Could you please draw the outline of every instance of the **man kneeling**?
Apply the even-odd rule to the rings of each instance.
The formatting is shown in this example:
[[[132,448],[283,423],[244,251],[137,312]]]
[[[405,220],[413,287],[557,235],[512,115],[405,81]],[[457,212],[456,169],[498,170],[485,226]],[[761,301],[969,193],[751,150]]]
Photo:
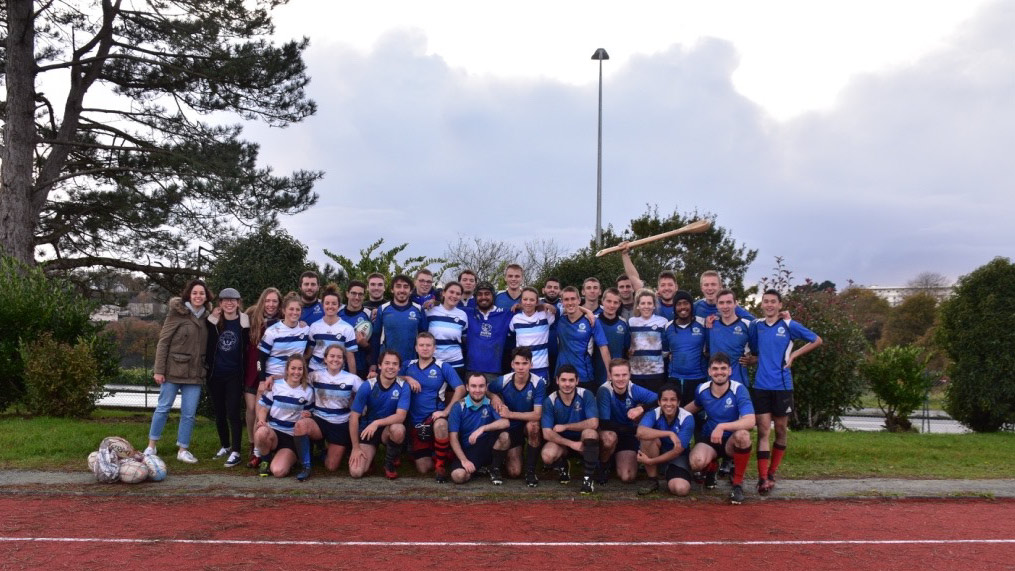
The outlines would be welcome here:
[[[693,415],[679,406],[679,385],[669,382],[660,389],[658,403],[660,407],[645,414],[637,429],[637,438],[642,441],[642,448],[637,454],[637,461],[645,465],[650,479],[649,487],[639,490],[639,494],[651,493],[659,488],[657,479],[659,467],[663,467],[667,488],[670,493],[679,496],[685,496],[689,493],[691,485],[691,476],[689,458],[690,441],[694,433],[695,420]]]
[[[492,463],[496,466],[501,466],[511,441],[506,430],[509,426],[509,420],[501,418],[486,395],[487,389],[486,377],[480,373],[470,373],[467,377],[467,396],[452,407],[448,420],[448,426],[451,447],[455,457],[450,466],[451,480],[457,484],[468,482],[479,468],[488,466]],[[490,470],[491,481],[495,486],[503,483],[499,470]]]
[[[598,409],[596,400],[591,391],[578,387],[578,374],[576,368],[568,363],[558,367],[557,376],[558,390],[547,397],[543,405],[541,425],[545,443],[542,452],[543,463],[548,466],[552,465],[558,470],[560,483],[567,484],[570,480],[570,469],[568,456],[573,453],[581,455],[584,465],[584,476],[580,492],[587,495],[594,492],[593,475],[598,464],[600,445],[598,431]]]
[[[755,425],[755,414],[747,387],[736,381],[730,381],[730,359],[725,353],[717,352],[710,360],[708,374],[712,381],[699,385],[694,401],[683,407],[693,415],[703,409],[708,417],[697,436],[695,445],[690,454],[690,463],[693,471],[705,471],[705,488],[715,488],[717,459],[732,457],[734,462],[734,473],[731,479],[732,488],[730,498],[731,504],[741,504],[744,499],[742,483],[751,452],[751,440],[750,431]]]

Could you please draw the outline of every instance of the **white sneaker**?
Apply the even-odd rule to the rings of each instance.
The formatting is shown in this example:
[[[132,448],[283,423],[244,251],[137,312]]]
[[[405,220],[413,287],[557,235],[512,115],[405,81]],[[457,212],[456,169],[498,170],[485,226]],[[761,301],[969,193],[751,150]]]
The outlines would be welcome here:
[[[226,456],[231,452],[231,448],[229,448],[224,447],[219,449],[217,453],[213,456],[213,459],[217,459],[222,458]]]
[[[148,446],[150,447],[146,447],[143,453],[146,456],[157,456],[157,451],[156,447]]]
[[[194,464],[198,462],[198,459],[187,449],[179,449],[177,456],[177,460],[186,463],[190,464]]]
[[[224,464],[225,467],[234,467],[241,463],[241,455],[237,452],[231,452],[228,458]]]

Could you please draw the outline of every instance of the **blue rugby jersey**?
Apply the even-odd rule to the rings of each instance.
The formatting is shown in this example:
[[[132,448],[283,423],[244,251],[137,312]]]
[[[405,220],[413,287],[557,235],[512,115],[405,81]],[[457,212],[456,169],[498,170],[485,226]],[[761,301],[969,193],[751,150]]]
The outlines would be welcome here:
[[[340,344],[344,349],[354,353],[358,351],[358,345],[356,341],[355,333],[351,326],[340,318],[333,324],[327,324],[324,319],[316,320],[309,328],[309,344],[313,350],[309,365],[310,371],[315,371],[325,369],[324,360],[324,353],[328,346]]]
[[[675,303],[666,304],[662,299],[657,297],[657,300],[655,310],[655,314],[664,318],[667,322],[675,320]],[[634,312],[637,313],[636,307]]]
[[[363,382],[358,376],[343,370],[336,375],[332,375],[325,369],[311,373],[310,379],[314,394],[314,402],[313,415],[330,423],[338,424],[347,423],[350,409],[355,393]]]
[[[663,337],[669,322],[664,318],[658,315],[654,315],[646,319],[639,316],[632,316],[628,321],[631,338],[631,354],[630,358],[631,378],[636,381],[647,379],[656,378],[666,373],[663,355]]]
[[[409,411],[411,397],[411,391],[407,383],[398,377],[389,387],[385,389],[379,378],[372,378],[360,385],[350,410],[361,415],[359,425],[361,429],[376,420],[386,418],[394,414],[399,410]]]
[[[372,329],[375,328],[371,320],[369,312],[363,309],[356,312],[352,312],[348,310],[348,306],[343,306],[338,313],[339,318],[350,325],[354,331],[353,338],[355,342],[355,327],[360,323],[366,321],[371,323]],[[370,363],[369,360],[373,348],[369,346],[365,348],[359,347],[357,342],[357,351],[355,354],[357,372],[361,377],[365,377],[368,372]]]
[[[695,433],[695,420],[693,415],[683,408],[678,408],[675,417],[671,420],[666,418],[661,409],[657,408],[646,413],[642,418],[639,424],[652,429],[670,432],[677,435],[683,449],[681,455],[685,456],[689,454],[691,440]],[[673,440],[667,437],[659,439],[661,455],[670,451],[674,448]]]
[[[717,305],[708,303],[705,299],[699,299],[693,303],[693,316],[702,323],[708,317],[714,315],[718,317],[719,313]],[[755,316],[739,305],[735,305],[735,316],[750,320],[754,320]]]
[[[719,352],[725,352],[731,359],[731,374],[730,379],[747,384],[750,380],[748,373],[744,367],[738,361],[748,347],[748,332],[750,323],[747,319],[739,318],[727,326],[721,318],[715,320],[711,328],[706,329],[709,357]]]
[[[516,304],[520,303],[521,293],[519,293],[518,297],[512,298],[507,290],[502,290],[495,295],[494,301],[494,305],[499,308],[509,311]]]
[[[617,394],[611,383],[607,382],[597,389],[597,403],[599,415],[601,422],[600,429],[620,429],[634,431],[636,422],[628,418],[628,411],[640,405],[647,410],[658,402],[658,396],[655,392],[631,383],[626,388],[623,394]]]
[[[292,355],[303,355],[309,343],[309,326],[288,327],[283,321],[279,321],[267,328],[258,346],[260,352],[267,355],[266,365],[261,374],[262,380],[269,375],[283,375],[287,359]]]
[[[793,390],[792,371],[784,366],[793,348],[793,341],[800,339],[810,342],[816,340],[818,336],[812,331],[795,321],[780,319],[770,326],[763,318],[750,323],[750,349],[758,355],[758,366],[754,388],[768,390]]]
[[[549,367],[549,337],[550,327],[555,321],[555,317],[542,311],[535,311],[530,317],[522,312],[515,313],[509,323],[509,330],[515,334],[515,347],[529,347],[532,352],[532,369],[545,369]]]
[[[630,330],[627,321],[619,316],[612,319],[601,316],[597,318],[597,322],[602,326],[606,339],[611,358],[626,358],[631,341]],[[593,357],[594,378],[599,385],[605,383],[607,379],[606,367],[600,358]]]
[[[468,325],[466,332],[466,363],[468,371],[497,374],[503,374],[502,363],[504,350],[509,330],[509,324],[513,314],[509,311],[493,307],[486,315],[478,309],[467,311]]]
[[[324,311],[321,301],[317,301],[309,305],[303,305],[301,312],[300,320],[308,325],[311,325],[324,317]]]
[[[427,330],[427,323],[425,315],[418,305],[411,303],[401,306],[397,305],[393,302],[386,302],[378,310],[376,324],[379,328],[380,338],[379,337],[380,349],[378,354],[389,348],[398,352],[404,362],[415,357],[415,344],[417,333]]]
[[[664,335],[665,341],[665,348],[669,353],[669,365],[668,378],[683,380],[698,380],[707,378],[707,360],[705,352],[707,348],[707,329],[700,323],[692,319],[688,324],[684,325],[672,322],[668,325]]]
[[[735,422],[746,415],[754,414],[753,404],[748,390],[746,386],[736,381],[729,381],[727,389],[721,396],[715,397],[710,390],[711,382],[704,382],[698,386],[694,401],[697,406],[705,412],[706,419],[699,434],[703,441],[708,440],[711,433],[721,423]],[[724,435],[731,434],[731,431],[724,431]]]
[[[541,407],[546,398],[545,393],[546,385],[545,380],[538,376],[530,373],[529,378],[522,389],[518,389],[514,382],[514,373],[512,372],[496,379],[490,383],[488,389],[490,393],[499,395],[510,411],[524,413],[533,411],[536,406]],[[525,421],[510,419],[512,428],[523,425]]]
[[[476,403],[468,395],[453,406],[449,413],[448,420],[448,433],[458,433],[459,443],[464,452],[469,449],[475,444],[470,444],[468,440],[470,434],[481,427],[501,419],[500,415],[494,410],[489,398],[484,397],[480,403]]]
[[[464,365],[463,342],[463,335],[467,327],[468,319],[465,311],[456,307],[449,310],[442,305],[438,305],[426,311],[427,325],[429,332],[434,335],[436,348],[435,357],[449,364],[453,367],[459,367]]]
[[[409,414],[410,421],[414,424],[422,423],[433,413],[444,408],[445,391],[448,386],[453,390],[464,385],[452,367],[448,364],[436,359],[426,366],[421,368],[417,359],[413,359],[403,366],[398,376],[410,376],[421,384],[421,392],[411,394]]]
[[[558,357],[556,366],[558,371],[564,364],[570,364],[577,369],[579,382],[586,382],[594,380],[594,371],[588,349],[591,339],[596,359],[602,359],[597,348],[607,345],[607,340],[601,323],[597,320],[594,327],[583,313],[577,321],[572,322],[565,314],[558,322]]]
[[[272,428],[286,434],[293,435],[296,422],[301,418],[304,411],[312,411],[314,404],[314,390],[309,386],[305,388],[301,386],[291,387],[282,379],[276,379],[262,395],[259,404],[268,409],[268,425]]]
[[[570,405],[565,404],[558,391],[553,392],[544,400],[541,421],[541,428],[547,428],[551,429],[558,424],[569,424],[581,422],[591,418],[598,418],[598,407],[595,397],[591,391],[576,387],[573,399]]]

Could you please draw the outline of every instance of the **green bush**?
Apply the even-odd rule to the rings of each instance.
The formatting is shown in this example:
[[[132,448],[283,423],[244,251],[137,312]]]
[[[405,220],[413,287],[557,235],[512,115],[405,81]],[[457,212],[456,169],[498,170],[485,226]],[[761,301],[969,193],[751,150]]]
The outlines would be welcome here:
[[[102,382],[100,378],[100,366],[93,354],[92,342],[82,338],[72,345],[55,340],[50,333],[43,333],[40,337],[32,341],[20,343],[19,352],[22,361],[25,390],[24,405],[30,414],[63,417],[85,417],[89,415],[102,391]]]
[[[937,340],[953,362],[948,369],[950,380],[945,399],[945,409],[952,417],[977,432],[993,432],[1015,422],[1015,383],[1011,377],[1015,368],[1015,329],[1011,327],[1013,309],[1015,305],[1015,265],[1008,259],[999,257],[960,279],[953,296],[942,304],[940,310],[940,325],[937,329]]]
[[[301,273],[311,268],[311,264],[306,260],[307,252],[306,246],[279,227],[268,226],[241,238],[216,243],[216,259],[207,281],[214,294],[227,287],[236,288],[240,293],[245,306],[253,305],[266,287],[276,287],[284,294],[291,290],[297,290]]]
[[[925,372],[926,359],[921,349],[913,346],[890,346],[873,354],[861,367],[861,371],[878,399],[878,406],[885,415],[885,428],[891,432],[910,431],[913,427],[908,417],[922,404],[933,382],[932,377]]]
[[[70,345],[76,344],[79,339],[87,339],[97,364],[98,380],[109,380],[115,373],[118,361],[114,348],[102,339],[101,326],[90,322],[89,317],[94,305],[82,297],[65,281],[47,278],[40,269],[26,266],[7,256],[0,256],[0,322],[5,326],[0,328],[0,411],[25,397],[23,365],[19,349],[22,343],[30,343],[48,332],[54,340]]]
[[[870,348],[862,330],[850,317],[848,303],[830,290],[817,291],[802,289],[786,297],[784,308],[791,312],[792,318],[813,331],[822,338],[823,344],[817,350],[793,362],[794,396],[794,408],[791,426],[798,428],[833,429],[848,409],[856,407],[865,387],[858,368]]]

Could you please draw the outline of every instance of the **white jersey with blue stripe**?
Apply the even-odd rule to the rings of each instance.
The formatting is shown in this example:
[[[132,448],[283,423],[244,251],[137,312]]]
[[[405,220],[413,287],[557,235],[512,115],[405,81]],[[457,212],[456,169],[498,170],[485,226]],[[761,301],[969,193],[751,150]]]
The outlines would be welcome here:
[[[314,401],[314,392],[310,386],[304,388],[300,385],[291,388],[285,380],[280,378],[275,380],[267,391],[263,393],[259,404],[268,409],[268,425],[272,428],[286,434],[293,435],[296,422],[301,418],[303,412],[312,410]]]
[[[464,357],[462,349],[463,336],[468,324],[468,317],[464,310],[457,307],[448,310],[441,304],[426,311],[428,330],[435,338],[435,358],[447,363],[453,367],[459,367],[464,365]]]
[[[527,315],[522,312],[515,314],[510,321],[509,328],[515,335],[515,347],[529,347],[532,352],[531,365],[533,369],[543,369],[549,367],[549,346],[550,328],[555,322],[555,317],[543,311],[536,311],[531,315]]]
[[[289,327],[283,321],[279,321],[265,330],[258,347],[261,352],[268,355],[265,370],[265,375],[283,375],[287,359],[293,355],[302,355],[307,348],[309,337],[309,326],[297,324],[296,327]]]
[[[339,318],[334,324],[327,324],[324,317],[309,326],[309,341],[313,348],[313,352],[309,365],[310,371],[318,371],[326,368],[324,361],[324,353],[329,346],[339,344],[346,350],[355,353],[358,349],[355,332],[351,325]]]
[[[343,370],[334,376],[325,369],[310,373],[311,385],[314,391],[314,404],[313,415],[333,424],[347,423],[355,393],[364,381],[358,376]]]
[[[630,364],[632,378],[656,377],[665,374],[663,351],[663,341],[665,331],[669,323],[665,318],[658,315],[653,315],[648,318],[633,315],[628,321],[631,338],[630,349],[631,353]]]

